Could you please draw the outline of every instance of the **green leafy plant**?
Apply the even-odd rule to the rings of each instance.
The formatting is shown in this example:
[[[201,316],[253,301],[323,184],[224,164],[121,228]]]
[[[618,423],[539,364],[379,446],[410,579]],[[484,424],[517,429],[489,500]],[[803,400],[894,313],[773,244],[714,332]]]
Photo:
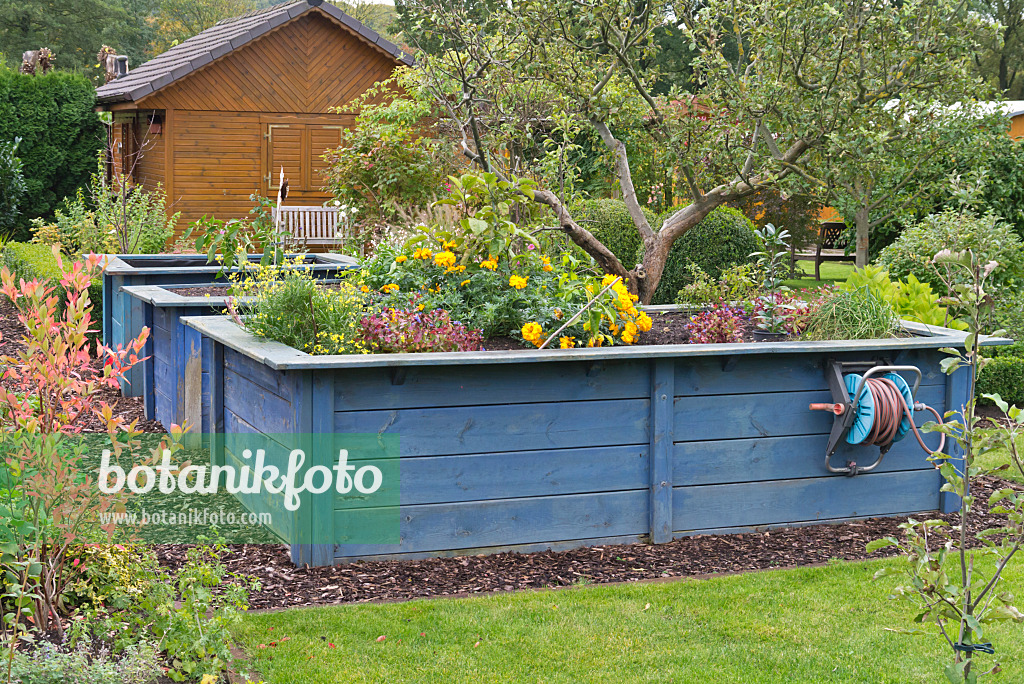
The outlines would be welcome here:
[[[342,131],[340,147],[325,154],[327,165],[325,184],[340,204],[357,209],[366,232],[430,204],[442,190],[446,176],[456,168],[452,147],[431,131],[430,120],[438,118],[436,103],[421,86],[413,69],[398,68],[392,77],[377,83],[343,108],[345,112],[357,111],[355,126]],[[368,237],[357,232],[357,239]]]
[[[219,676],[232,661],[230,646],[232,640],[230,628],[239,621],[247,605],[249,592],[260,587],[256,581],[228,571],[222,560],[226,548],[221,541],[202,538],[199,545],[190,548],[186,553],[186,562],[169,583],[158,584],[149,594],[139,600],[139,606],[153,621],[151,629],[170,666],[166,675],[175,681],[197,680],[206,675]]]
[[[17,652],[12,661],[10,673],[11,681],[21,684],[107,684],[114,682],[121,684],[150,684],[162,674],[159,656],[155,645],[142,641],[130,645],[120,654],[114,655],[103,649],[95,650],[84,644],[66,650],[47,642],[33,644],[28,650]]]
[[[115,456],[137,433],[135,423],[127,424],[100,397],[103,390],[118,386],[119,379],[135,363],[149,333],[146,329],[123,350],[100,349],[105,362],[100,370],[90,364],[87,334],[91,325],[89,282],[100,266],[96,254],[66,268],[55,251],[68,301],[60,316],[52,287],[34,280],[17,282],[8,269],[0,270],[1,292],[13,303],[26,330],[22,348],[16,355],[0,357],[0,406],[0,448],[4,456],[0,473],[0,561],[5,581],[4,601],[13,608],[3,613],[2,633],[8,650],[8,668],[17,641],[23,635],[22,622],[30,616],[37,628],[54,630],[59,637],[63,632],[59,603],[70,576],[65,571],[71,548],[81,540],[84,529],[117,502],[115,497],[102,496],[81,465],[86,445],[70,437],[82,431],[85,418],[101,421]]]
[[[752,254],[761,248],[753,223],[738,210],[726,207],[719,207],[706,216],[702,221],[674,242],[668,256],[662,277],[651,303],[656,304],[671,303],[677,292],[689,282],[688,264],[694,263],[715,280],[720,278],[723,272],[734,266],[750,263]],[[672,214],[671,210],[659,217],[656,225]]]
[[[88,208],[83,189],[79,188],[74,198],[65,198],[63,207],[55,210],[53,222],[48,222],[42,218],[32,219],[33,233],[32,242],[45,245],[58,245],[64,254],[113,253],[119,250],[118,242],[112,227],[100,227],[97,223],[95,212]],[[146,248],[151,246],[147,240]]]
[[[310,271],[297,264],[253,266],[234,278],[233,291],[242,298],[237,306],[243,317],[238,318],[238,322],[251,332],[259,337],[280,342],[312,354],[364,353],[368,350],[360,335],[360,322],[365,312],[368,297],[353,284],[348,282],[326,285],[315,279]]]
[[[494,173],[465,173],[460,176],[449,176],[450,189],[448,197],[438,200],[435,205],[454,207],[459,221],[451,230],[437,229],[414,236],[407,244],[413,246],[428,239],[431,234],[458,247],[461,253],[460,263],[464,264],[493,256],[508,258],[530,245],[535,249],[539,247],[537,240],[520,225],[530,223],[541,210],[530,200],[535,182],[529,179],[512,177],[508,180],[501,179]]]
[[[890,305],[866,287],[854,290],[842,290],[823,300],[809,318],[803,338],[810,340],[837,340],[882,339],[893,337],[901,330],[899,319]]]
[[[932,628],[949,648],[945,675],[950,682],[975,683],[981,675],[999,671],[998,662],[986,672],[981,671],[980,654],[994,653],[993,645],[983,641],[988,625],[1001,621],[1024,622],[1024,614],[1015,606],[1013,595],[999,587],[1004,569],[1024,543],[1024,492],[1011,488],[1000,488],[989,497],[989,514],[1004,514],[1006,525],[969,533],[977,502],[973,480],[988,472],[978,464],[979,457],[998,447],[1010,452],[1011,463],[995,470],[1012,467],[1024,476],[1024,459],[1017,448],[1024,431],[1024,411],[1008,405],[998,394],[985,395],[1010,418],[1006,423],[977,416],[977,399],[971,390],[967,403],[948,412],[944,424],[928,423],[923,429],[944,433],[947,444],[957,447],[928,457],[937,464],[945,482],[942,491],[959,497],[959,521],[953,526],[940,519],[920,520],[912,518],[901,524],[902,538],[887,537],[868,544],[869,551],[889,546],[898,548],[908,560],[904,570],[909,582],[895,588],[892,595],[910,600],[916,609],[914,634]],[[947,357],[940,363],[944,373],[962,375],[972,390],[989,361],[978,353],[991,275],[998,265],[995,261],[982,261],[972,251],[941,251],[931,260],[943,286],[951,291],[968,325],[963,349],[946,349]],[[989,558],[995,566],[989,569],[980,560]],[[883,569],[876,576],[890,574]]]
[[[929,284],[920,281],[912,274],[907,277],[906,281],[892,281],[888,272],[880,267],[870,265],[862,269],[856,269],[840,287],[850,291],[866,287],[876,296],[886,301],[901,318],[929,325],[940,326],[961,330],[966,329],[966,323],[953,317],[947,307],[940,305],[940,297]]]
[[[249,219],[231,219],[226,221],[212,217],[204,216],[189,226],[184,235],[185,241],[195,236],[195,250],[201,253],[205,253],[209,264],[219,263],[220,267],[216,277],[222,277],[237,268],[249,264],[249,254],[261,250],[260,266],[283,263],[285,259],[283,246],[291,240],[291,234],[277,228],[272,220],[270,200],[254,192],[249,198],[255,205],[249,210]]]
[[[690,282],[677,293],[675,303],[684,306],[699,306],[716,302],[724,298],[719,282],[715,281],[696,264],[691,263],[686,266],[689,272]]]
[[[778,229],[770,222],[756,232],[761,241],[764,251],[754,252],[749,256],[756,256],[762,277],[761,288],[764,294],[759,297],[756,316],[758,328],[771,333],[786,333],[786,314],[789,308],[788,304],[780,300],[778,293],[789,290],[782,284],[784,276],[784,262],[788,248],[789,233],[784,229]]]
[[[976,393],[981,403],[990,405],[995,402],[985,397],[993,395],[999,395],[1007,402],[1015,404],[1024,404],[1024,359],[1018,356],[1004,355],[990,359],[978,375]]]
[[[942,296],[953,295],[929,263],[930,255],[945,248],[955,252],[970,250],[981,260],[998,262],[1000,266],[991,278],[989,286],[991,295],[998,300],[1017,291],[1024,280],[1024,246],[1013,228],[991,212],[978,216],[972,215],[967,207],[958,207],[927,216],[916,225],[908,228],[890,245],[881,251],[877,263],[882,269],[887,270],[892,278],[909,281],[911,276],[921,283],[926,283]],[[957,273],[953,284],[966,281],[964,275]]]

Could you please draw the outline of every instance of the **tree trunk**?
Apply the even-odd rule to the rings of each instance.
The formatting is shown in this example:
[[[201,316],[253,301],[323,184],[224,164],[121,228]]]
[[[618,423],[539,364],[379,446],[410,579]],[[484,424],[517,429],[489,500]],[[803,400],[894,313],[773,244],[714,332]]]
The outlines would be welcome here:
[[[867,207],[862,207],[857,210],[855,214],[855,227],[856,243],[855,264],[858,269],[867,266],[869,259],[869,243],[870,219]]]

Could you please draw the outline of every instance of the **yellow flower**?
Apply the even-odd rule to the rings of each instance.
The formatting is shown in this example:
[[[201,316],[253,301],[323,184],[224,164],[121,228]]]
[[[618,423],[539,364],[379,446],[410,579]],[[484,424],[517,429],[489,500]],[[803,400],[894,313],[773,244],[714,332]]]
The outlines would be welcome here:
[[[393,284],[387,284],[381,288],[382,292],[387,293],[385,294],[392,292],[400,290],[399,285],[391,283]]]
[[[542,327],[536,322],[529,322],[523,326],[521,332],[525,340],[533,342],[537,341],[543,333]]]
[[[516,275],[512,275],[509,280],[509,285],[517,289],[522,289],[526,287],[527,283],[528,277],[523,277]]]
[[[625,323],[623,337],[624,338],[627,336],[634,339],[637,334],[638,330],[637,326],[634,322],[630,321]]]
[[[613,335],[618,335],[620,329],[618,325],[614,323],[612,323],[608,326],[610,330]]]
[[[211,674],[204,674],[200,684],[216,684],[217,680],[216,676]]]
[[[626,344],[632,344],[635,338],[627,332],[624,332],[621,338],[622,342]]]
[[[559,338],[560,342],[560,347],[563,349],[574,347],[575,343],[575,338],[570,336],[562,336]]]
[[[652,327],[652,319],[645,312],[640,312],[636,320],[636,324],[638,329],[643,332],[649,331]]]
[[[464,286],[470,282],[470,279],[466,279],[460,283],[460,286]]]
[[[433,254],[431,250],[426,248],[419,248],[414,252],[413,257],[415,259],[421,259],[426,260],[430,258]]]
[[[443,251],[434,256],[434,265],[441,267],[450,267],[454,265],[456,261],[456,255],[450,251]]]
[[[406,261],[408,257],[404,255],[400,255],[394,260],[398,263],[402,263]]]
[[[485,268],[491,270],[495,270],[497,265],[497,259],[492,257],[480,263],[481,268]]]
[[[606,274],[603,278],[601,283],[602,287],[606,287],[619,277],[612,274]],[[621,278],[620,281],[621,283]]]
[[[555,307],[554,311],[554,315],[556,319],[560,320],[562,319],[564,315],[561,309]]]
[[[361,292],[366,293],[367,293],[370,291],[368,286],[364,285],[360,287]]]
[[[548,272],[552,271],[553,267],[549,264],[545,264],[542,268],[543,271]]]

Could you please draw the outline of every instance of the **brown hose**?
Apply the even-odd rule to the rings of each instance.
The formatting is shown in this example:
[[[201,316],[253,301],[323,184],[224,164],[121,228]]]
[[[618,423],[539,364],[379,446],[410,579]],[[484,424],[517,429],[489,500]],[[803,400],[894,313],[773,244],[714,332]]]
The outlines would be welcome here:
[[[938,449],[933,451],[925,443],[914,421],[912,412],[899,388],[892,380],[885,378],[868,378],[866,384],[873,398],[875,410],[874,424],[865,443],[879,446],[890,445],[898,432],[900,422],[905,415],[909,421],[915,436],[922,448],[930,454],[941,453],[945,445],[945,434],[941,434]],[[935,408],[925,405],[924,408],[931,412],[940,425],[944,422]]]

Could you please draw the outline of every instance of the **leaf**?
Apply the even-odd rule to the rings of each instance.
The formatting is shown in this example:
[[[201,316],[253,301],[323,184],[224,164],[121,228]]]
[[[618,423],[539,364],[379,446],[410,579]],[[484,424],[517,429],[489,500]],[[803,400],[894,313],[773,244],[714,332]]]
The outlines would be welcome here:
[[[866,545],[866,552],[870,553],[882,548],[894,546],[898,546],[898,541],[891,537],[884,537],[886,538],[877,539],[870,542]]]

